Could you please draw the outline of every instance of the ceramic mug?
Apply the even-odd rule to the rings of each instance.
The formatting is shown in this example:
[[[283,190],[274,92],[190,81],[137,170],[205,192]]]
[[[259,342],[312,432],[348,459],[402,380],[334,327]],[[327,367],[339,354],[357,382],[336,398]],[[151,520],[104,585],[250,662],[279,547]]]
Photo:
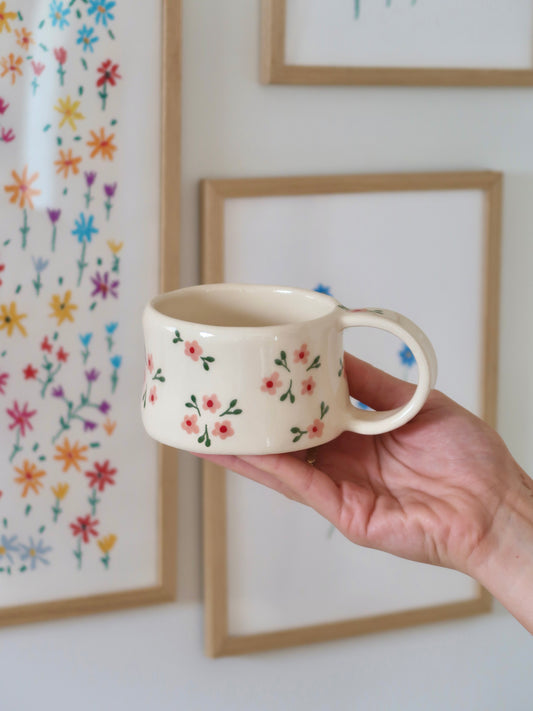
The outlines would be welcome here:
[[[434,349],[422,331],[408,319],[396,313],[380,309],[349,310],[328,295],[296,288],[225,283],[190,287],[158,296],[145,308],[143,319],[146,354],[145,380],[142,397],[142,416],[145,429],[151,437],[165,444],[189,451],[234,454],[256,454],[288,452],[304,449],[330,441],[346,430],[364,434],[379,434],[399,427],[418,414],[435,383],[437,369]],[[394,410],[377,412],[358,409],[351,404],[344,370],[342,333],[345,328],[358,326],[373,327],[387,331],[401,338],[412,352],[418,365],[419,382],[409,402]]]

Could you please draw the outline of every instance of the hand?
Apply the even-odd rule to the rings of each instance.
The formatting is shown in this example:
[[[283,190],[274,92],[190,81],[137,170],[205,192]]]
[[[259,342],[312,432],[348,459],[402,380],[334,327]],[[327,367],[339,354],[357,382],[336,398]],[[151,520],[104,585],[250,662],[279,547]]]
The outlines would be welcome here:
[[[529,568],[533,567],[533,490],[530,480],[516,463],[497,433],[475,416],[441,393],[434,390],[421,412],[410,422],[397,430],[377,436],[358,435],[346,432],[335,440],[312,450],[313,466],[306,461],[307,453],[237,457],[211,456],[207,458],[314,508],[354,543],[383,550],[405,558],[454,568],[481,579],[500,575],[502,563],[490,572],[486,561],[496,559],[511,546],[508,529],[510,518],[524,524],[530,547]],[[376,410],[390,409],[403,404],[411,395],[414,386],[394,378],[347,354],[345,365],[351,395]]]

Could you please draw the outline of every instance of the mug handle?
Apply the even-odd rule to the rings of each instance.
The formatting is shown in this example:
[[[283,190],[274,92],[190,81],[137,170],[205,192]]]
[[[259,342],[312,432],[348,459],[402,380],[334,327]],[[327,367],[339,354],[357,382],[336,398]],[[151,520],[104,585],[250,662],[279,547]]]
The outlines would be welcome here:
[[[435,352],[429,339],[418,326],[404,316],[395,312],[382,309],[363,309],[350,311],[341,306],[342,312],[338,317],[340,330],[352,327],[370,327],[380,329],[391,333],[402,339],[413,354],[418,366],[418,384],[412,398],[404,405],[393,410],[381,411],[369,411],[350,406],[349,418],[345,428],[356,433],[374,435],[383,433],[397,428],[409,421],[420,411],[435,384],[437,375],[437,361]]]

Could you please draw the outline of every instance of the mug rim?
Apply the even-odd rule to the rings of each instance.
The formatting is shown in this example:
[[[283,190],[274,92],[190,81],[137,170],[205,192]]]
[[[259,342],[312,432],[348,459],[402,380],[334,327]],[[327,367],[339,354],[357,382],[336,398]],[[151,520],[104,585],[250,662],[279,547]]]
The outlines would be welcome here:
[[[241,334],[265,334],[269,332],[292,331],[298,327],[313,325],[317,325],[321,322],[329,320],[340,304],[333,296],[312,290],[292,286],[230,282],[200,284],[181,288],[159,294],[151,298],[144,310],[144,319],[154,320],[164,326],[172,328],[177,324],[182,324],[201,329],[207,332],[225,334],[235,331]],[[296,294],[309,300],[318,302],[328,307],[326,313],[299,321],[291,321],[266,325],[245,326],[215,325],[199,321],[194,321],[168,315],[159,309],[162,302],[171,299],[178,294],[183,295],[196,292],[210,292],[237,291],[235,290],[271,293],[276,292],[291,294]]]

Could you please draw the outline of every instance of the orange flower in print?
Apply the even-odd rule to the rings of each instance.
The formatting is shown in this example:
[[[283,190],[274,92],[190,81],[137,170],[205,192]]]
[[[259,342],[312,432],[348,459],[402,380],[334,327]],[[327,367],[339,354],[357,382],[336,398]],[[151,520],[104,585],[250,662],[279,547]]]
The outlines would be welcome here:
[[[43,483],[39,480],[47,474],[44,470],[37,470],[37,465],[28,461],[30,460],[24,460],[23,467],[15,467],[15,471],[20,475],[14,479],[15,483],[21,484],[22,490],[21,496],[25,498],[30,490],[37,494],[40,492],[40,486],[42,489]]]
[[[32,210],[34,206],[32,198],[37,195],[41,195],[41,191],[31,186],[40,175],[37,171],[28,178],[28,166],[26,165],[23,169],[21,176],[14,170],[11,172],[14,182],[13,184],[4,186],[4,192],[11,193],[10,202],[14,204],[18,203],[19,208],[25,208],[27,204]]]
[[[63,462],[63,472],[67,472],[72,465],[77,471],[80,471],[79,463],[82,461],[87,461],[87,457],[83,455],[88,449],[87,445],[80,445],[76,441],[71,447],[68,437],[65,437],[62,445],[56,445],[57,454],[54,455],[54,459]]]
[[[67,290],[63,298],[61,298],[59,294],[54,294],[49,304],[52,309],[52,313],[49,314],[50,317],[57,319],[57,325],[60,326],[66,320],[74,323],[74,318],[73,311],[77,310],[78,306],[70,302],[72,294],[71,290]]]
[[[54,106],[54,110],[58,111],[63,117],[59,124],[59,128],[62,128],[65,123],[67,122],[74,132],[77,128],[75,121],[84,119],[86,117],[78,110],[80,106],[80,101],[71,101],[70,94],[64,99],[58,99],[58,104]]]
[[[16,29],[15,34],[17,38],[17,44],[26,51],[29,51],[30,45],[35,43],[35,42],[32,36],[32,32],[26,29],[25,27],[20,30]]]
[[[58,166],[56,171],[57,175],[63,173],[63,177],[67,178],[71,169],[73,175],[77,175],[79,172],[78,166],[82,159],[81,156],[76,157],[72,155],[72,149],[68,149],[68,152],[61,149],[59,149],[60,156],[58,160],[54,161],[54,165]]]
[[[108,418],[102,425],[109,437],[113,434],[116,427],[116,421],[112,421]]]
[[[21,321],[27,317],[26,313],[20,314],[17,312],[17,308],[15,302],[10,302],[9,307],[5,304],[0,304],[0,331],[6,329],[8,338],[12,336],[15,328],[17,328],[21,334],[25,337],[27,336],[27,332]]]
[[[106,137],[104,128],[100,128],[99,136],[92,129],[90,132],[92,140],[87,142],[87,145],[93,149],[90,154],[90,158],[94,158],[100,154],[103,159],[113,160],[114,156],[113,153],[118,149],[113,143],[114,133]]]
[[[14,53],[10,53],[7,57],[2,57],[0,60],[0,66],[3,68],[0,77],[4,77],[10,73],[11,75],[11,83],[14,85],[18,76],[22,76],[23,74],[21,67],[23,60],[22,56],[15,57]]]
[[[17,13],[12,11],[7,11],[6,6],[6,2],[2,1],[0,4],[0,33],[2,33],[4,29],[9,33],[11,32],[11,27],[8,21],[17,19]]]

